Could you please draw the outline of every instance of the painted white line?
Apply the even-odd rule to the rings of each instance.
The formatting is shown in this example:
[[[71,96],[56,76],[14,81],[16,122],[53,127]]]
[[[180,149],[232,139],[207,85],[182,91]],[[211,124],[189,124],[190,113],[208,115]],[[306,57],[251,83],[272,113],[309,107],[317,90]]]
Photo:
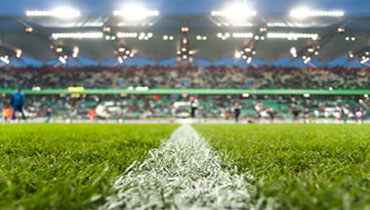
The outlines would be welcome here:
[[[240,176],[235,173],[235,169],[225,169],[226,167],[217,153],[213,151],[205,140],[199,136],[195,130],[189,125],[183,125],[174,132],[169,140],[163,143],[161,147],[150,152],[151,157],[145,161],[140,165],[131,167],[123,176],[118,178],[114,185],[114,192],[107,198],[107,202],[100,209],[192,209],[253,209],[250,196],[248,189],[249,185],[244,176]]]

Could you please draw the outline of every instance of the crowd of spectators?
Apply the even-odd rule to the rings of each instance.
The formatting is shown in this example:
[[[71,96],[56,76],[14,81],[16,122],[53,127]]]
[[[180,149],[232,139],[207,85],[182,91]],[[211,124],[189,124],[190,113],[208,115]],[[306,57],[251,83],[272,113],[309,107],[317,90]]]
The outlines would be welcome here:
[[[87,119],[92,117],[98,119],[139,119],[162,118],[177,118],[186,116],[189,112],[190,105],[189,100],[189,96],[175,95],[78,95],[32,95],[26,96],[26,101],[25,112],[28,119],[46,117],[50,111],[53,119]],[[233,114],[233,103],[238,102],[241,107],[241,118],[248,119],[256,119],[261,118],[272,119],[285,119],[289,118],[296,119],[300,118],[309,119],[317,119],[321,118],[326,119],[332,118],[341,119],[356,119],[357,112],[361,112],[363,120],[369,117],[370,99],[362,96],[316,96],[308,98],[301,96],[284,96],[252,95],[247,98],[237,95],[199,95],[198,98],[200,105],[198,112],[198,117],[205,118],[230,119]],[[4,119],[9,111],[9,96],[0,97],[0,110],[2,110]]]
[[[204,68],[196,67],[170,67],[158,66],[152,67],[148,66],[143,68],[133,67],[90,67],[68,68],[61,67],[23,68],[0,68],[0,89],[14,89],[18,87],[25,89],[30,89],[36,86],[45,89],[63,89],[73,86],[80,86],[90,89],[100,89],[121,88],[138,87],[159,88],[226,89],[326,89],[330,88],[337,89],[355,89],[370,90],[370,69],[342,68],[308,68],[304,69],[288,67],[275,67],[271,66],[240,68],[242,67],[218,67],[212,66]]]

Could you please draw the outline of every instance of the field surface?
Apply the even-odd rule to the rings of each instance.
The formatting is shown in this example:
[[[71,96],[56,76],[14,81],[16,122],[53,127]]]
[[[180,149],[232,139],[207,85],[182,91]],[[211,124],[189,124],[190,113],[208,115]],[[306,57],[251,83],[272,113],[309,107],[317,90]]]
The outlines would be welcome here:
[[[365,125],[194,125],[197,131],[206,138],[215,149],[224,155],[224,160],[237,167],[240,173],[248,173],[254,177],[251,190],[254,200],[272,204],[275,209],[370,209],[370,125]]]
[[[147,156],[148,150],[160,145],[162,139],[168,139],[170,135],[178,125],[96,125],[82,124],[64,125],[52,124],[48,125],[36,124],[21,124],[19,125],[0,125],[0,209],[84,209],[98,206],[104,203],[104,198],[109,192],[113,180],[135,161],[143,161]]]
[[[0,126],[0,209],[96,209],[100,207],[118,206],[150,208],[172,208],[203,207],[214,208],[221,205],[228,209],[240,206],[244,209],[252,206],[257,209],[370,209],[370,125],[295,125],[291,124],[259,125],[195,125],[189,126],[165,125],[59,124],[12,124]]]

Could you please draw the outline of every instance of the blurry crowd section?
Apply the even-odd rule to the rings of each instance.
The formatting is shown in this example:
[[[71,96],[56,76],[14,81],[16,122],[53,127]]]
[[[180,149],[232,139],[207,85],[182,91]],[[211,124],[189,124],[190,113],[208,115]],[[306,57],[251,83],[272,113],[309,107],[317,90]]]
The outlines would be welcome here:
[[[348,89],[370,90],[370,69],[346,68],[308,68],[304,69],[289,67],[275,67],[271,66],[240,68],[242,67],[218,67],[212,66],[204,68],[196,67],[166,67],[162,66],[150,67],[85,67],[73,68],[57,67],[29,68],[0,68],[0,89],[14,89],[18,87],[25,89],[31,89],[34,87],[39,87],[43,89],[64,89],[71,86],[80,86],[86,89],[102,89],[140,87],[147,87],[152,89],[169,88],[210,89],[332,89]]]
[[[47,116],[47,111],[51,112],[52,119],[57,120],[100,119],[109,119],[113,120],[128,119],[180,118],[184,118],[189,117],[190,96],[186,95],[87,95],[81,94],[65,95],[26,95],[25,115],[30,119]],[[232,119],[234,108],[233,107],[236,102],[240,103],[241,107],[241,119],[292,119],[296,118],[325,119],[335,119],[342,120],[357,119],[359,114],[361,114],[361,119],[370,119],[370,113],[369,109],[370,105],[369,98],[362,96],[311,96],[308,98],[301,96],[283,96],[253,95],[246,97],[239,95],[201,95],[196,96],[200,106],[196,117],[203,118]],[[0,98],[0,109],[5,120],[7,114],[11,114],[9,102],[11,97],[8,95]]]

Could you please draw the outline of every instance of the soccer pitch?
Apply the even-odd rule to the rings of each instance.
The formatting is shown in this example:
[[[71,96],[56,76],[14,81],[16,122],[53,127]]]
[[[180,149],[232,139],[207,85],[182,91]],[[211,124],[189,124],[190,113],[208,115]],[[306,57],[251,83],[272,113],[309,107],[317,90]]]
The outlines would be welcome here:
[[[0,209],[22,208],[27,209],[90,209],[129,208],[202,208],[219,208],[290,209],[370,209],[370,125],[216,125],[156,125],[46,124],[0,125]]]

